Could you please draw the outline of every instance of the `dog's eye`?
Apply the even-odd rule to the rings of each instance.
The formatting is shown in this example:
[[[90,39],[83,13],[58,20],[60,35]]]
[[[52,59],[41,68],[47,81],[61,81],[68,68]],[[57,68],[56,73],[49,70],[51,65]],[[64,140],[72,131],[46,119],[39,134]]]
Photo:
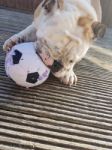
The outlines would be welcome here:
[[[71,63],[73,63],[73,60],[68,61]]]

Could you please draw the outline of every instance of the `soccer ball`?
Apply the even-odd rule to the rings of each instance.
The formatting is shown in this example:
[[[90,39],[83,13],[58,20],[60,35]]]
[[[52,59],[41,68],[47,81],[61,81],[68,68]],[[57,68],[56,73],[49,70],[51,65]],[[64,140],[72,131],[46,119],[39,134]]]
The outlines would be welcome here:
[[[20,44],[14,46],[11,50],[6,56],[5,62],[5,66],[6,74],[14,81],[19,85],[27,88],[36,86],[42,84],[48,77],[50,73],[50,69],[44,64],[36,52],[33,41],[28,43],[24,43]]]

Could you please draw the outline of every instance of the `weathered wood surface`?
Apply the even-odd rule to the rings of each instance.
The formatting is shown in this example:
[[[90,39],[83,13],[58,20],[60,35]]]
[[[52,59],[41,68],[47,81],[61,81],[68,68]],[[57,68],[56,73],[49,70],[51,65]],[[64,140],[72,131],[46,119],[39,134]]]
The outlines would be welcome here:
[[[108,29],[104,39],[97,41],[95,45],[89,51],[85,58],[74,68],[79,80],[77,85],[70,88],[61,84],[58,80],[51,76],[45,83],[38,87],[33,88],[29,89],[22,88],[16,85],[6,76],[4,69],[4,63],[5,55],[2,49],[2,45],[5,40],[13,34],[16,33],[26,27],[32,20],[32,15],[17,12],[9,11],[1,9],[0,12],[0,150],[112,150],[112,29]]]

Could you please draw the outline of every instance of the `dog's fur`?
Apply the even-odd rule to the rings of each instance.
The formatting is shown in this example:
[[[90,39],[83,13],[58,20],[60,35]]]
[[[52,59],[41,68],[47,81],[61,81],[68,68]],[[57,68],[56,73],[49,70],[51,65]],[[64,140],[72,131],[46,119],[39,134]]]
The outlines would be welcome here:
[[[3,47],[6,50],[12,47],[14,44],[25,41],[38,41],[39,46],[40,46],[42,51],[48,51],[51,57],[55,60],[59,61],[62,65],[63,66],[59,71],[54,73],[54,75],[60,79],[63,83],[70,85],[71,85],[78,80],[73,70],[74,65],[84,57],[87,51],[90,47],[91,43],[93,39],[99,36],[103,36],[104,34],[105,29],[104,25],[100,23],[101,19],[101,11],[100,0],[43,0],[39,6],[37,8],[34,14],[34,19],[33,23],[24,30],[8,39],[5,43]]]

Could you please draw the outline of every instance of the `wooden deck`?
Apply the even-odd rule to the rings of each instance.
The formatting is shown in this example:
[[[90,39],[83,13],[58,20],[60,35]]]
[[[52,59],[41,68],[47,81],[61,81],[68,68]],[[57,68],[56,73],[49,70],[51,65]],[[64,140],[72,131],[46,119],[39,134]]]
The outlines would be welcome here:
[[[70,88],[61,84],[58,80],[51,76],[43,85],[30,89],[26,89],[18,86],[6,76],[4,69],[4,62],[5,54],[2,50],[2,45],[5,40],[13,34],[25,28],[32,20],[32,15],[28,14],[11,11],[0,9],[0,150],[112,150],[112,29],[108,29],[104,39],[97,41],[93,47],[89,51],[85,58],[74,68],[76,73],[78,77],[78,85]]]

